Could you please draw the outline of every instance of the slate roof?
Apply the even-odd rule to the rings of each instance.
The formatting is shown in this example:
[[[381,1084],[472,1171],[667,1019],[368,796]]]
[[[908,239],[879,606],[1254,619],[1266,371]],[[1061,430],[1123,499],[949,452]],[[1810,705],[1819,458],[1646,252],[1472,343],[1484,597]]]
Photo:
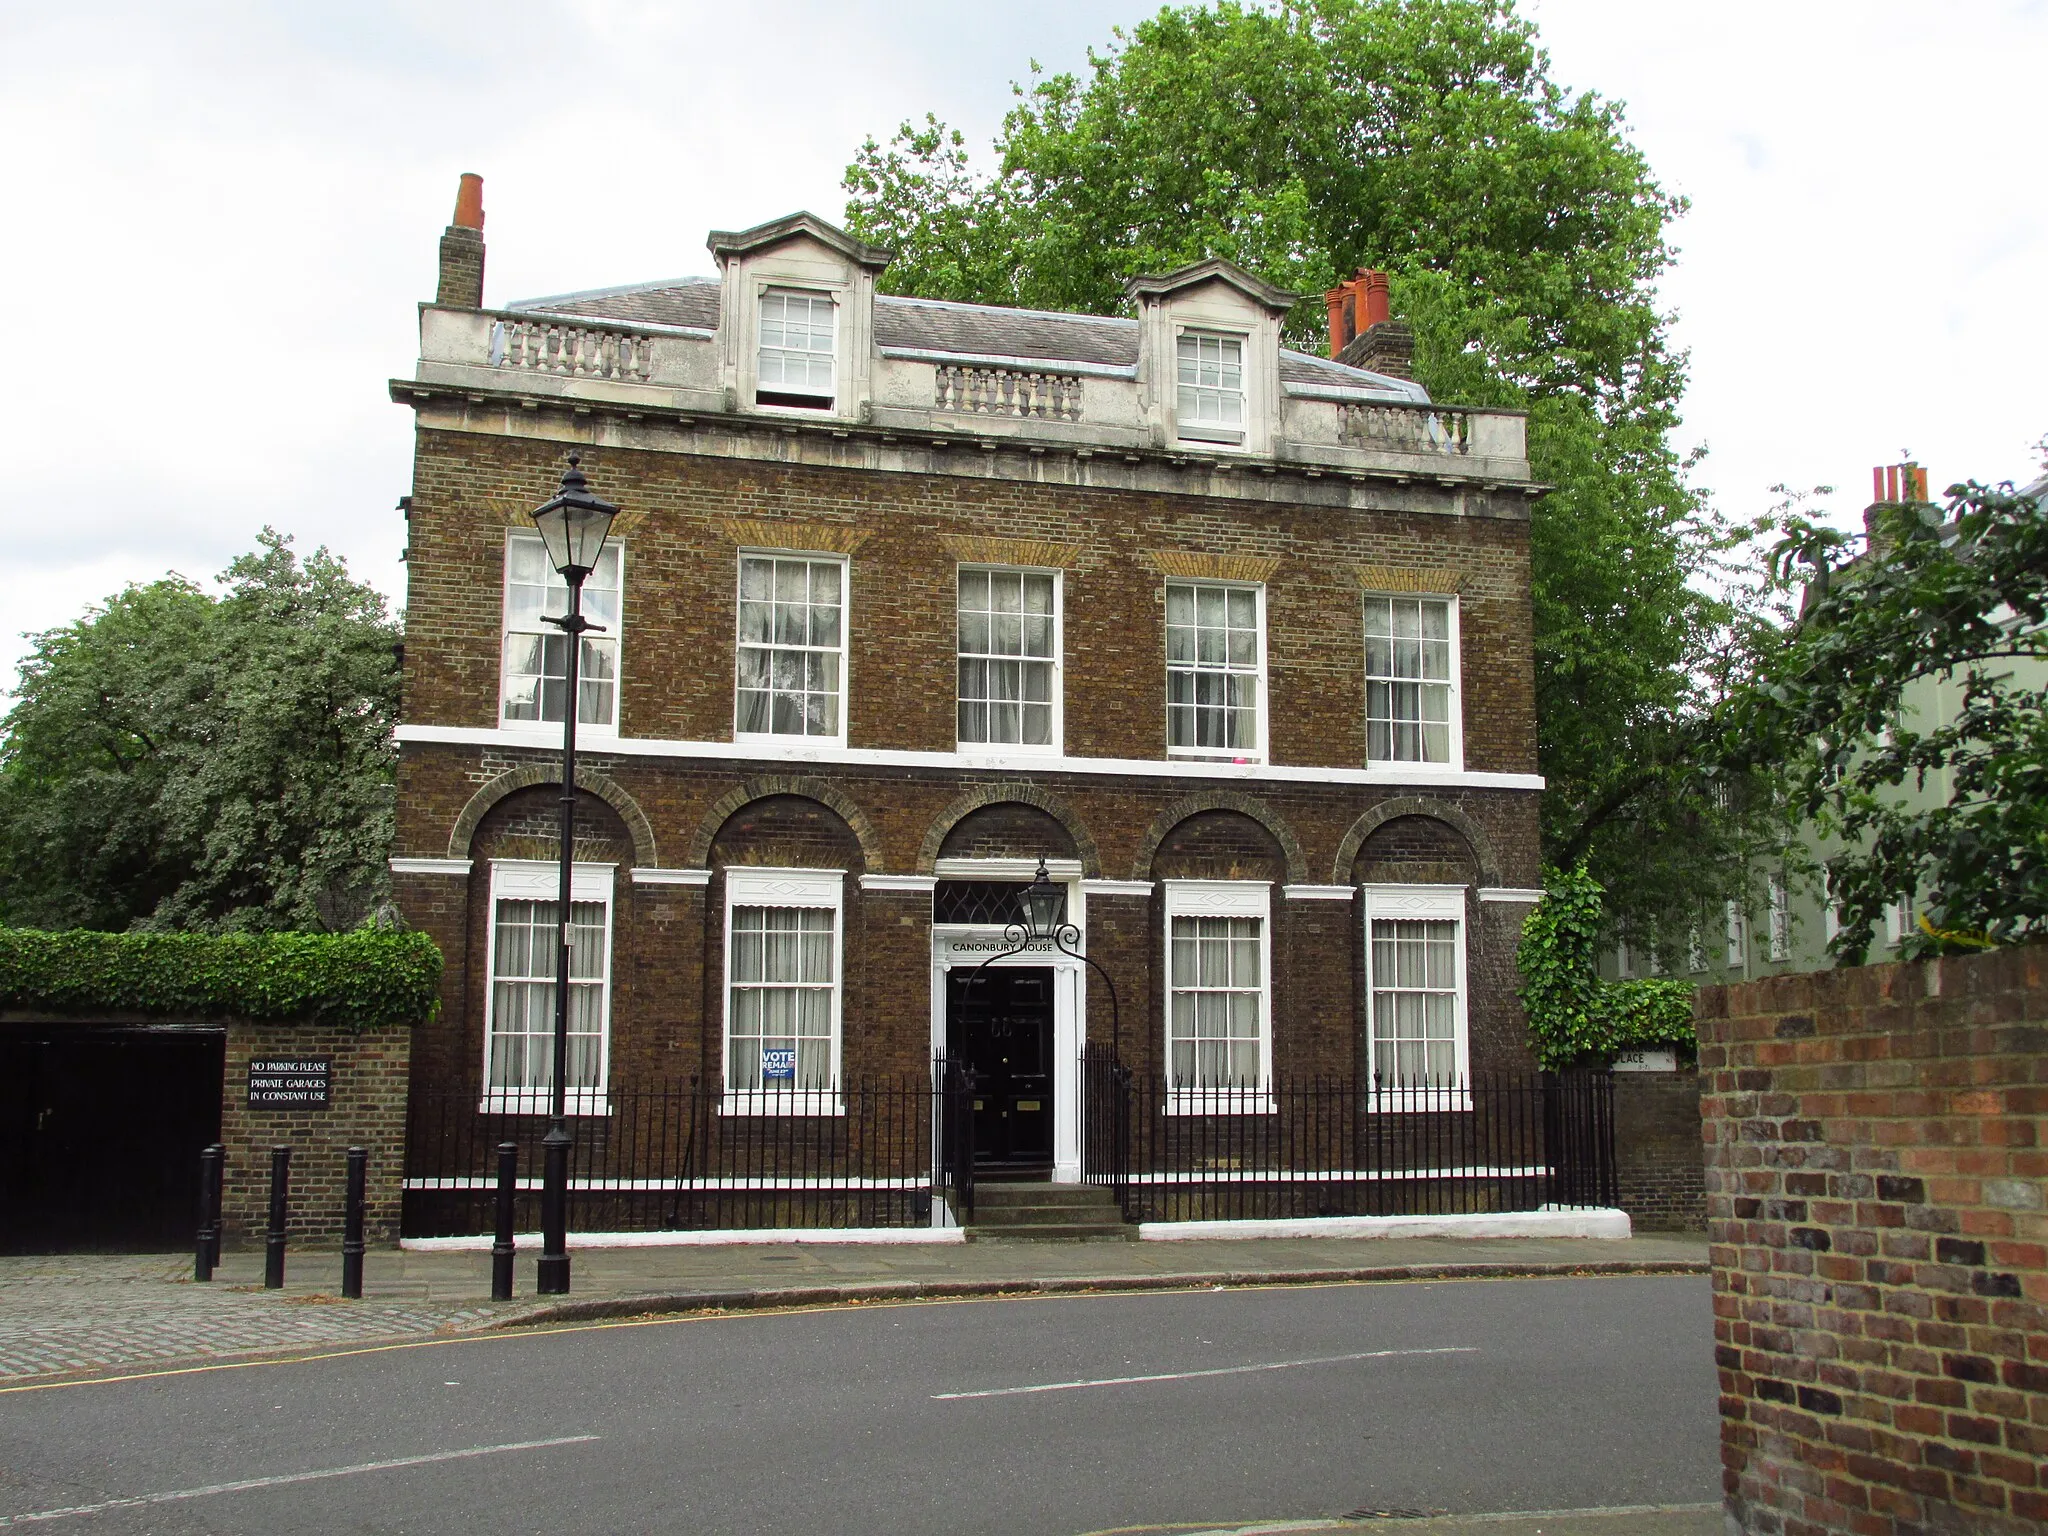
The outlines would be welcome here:
[[[1117,367],[1136,366],[1139,323],[1129,318],[1060,313],[877,295],[875,318],[876,341],[882,347],[1055,362],[1074,361]],[[721,285],[716,278],[695,277],[524,300],[506,306],[509,310],[583,316],[637,323],[714,329],[719,319]],[[1420,385],[1284,348],[1279,363],[1283,382],[1359,389],[1396,398],[1428,400]]]

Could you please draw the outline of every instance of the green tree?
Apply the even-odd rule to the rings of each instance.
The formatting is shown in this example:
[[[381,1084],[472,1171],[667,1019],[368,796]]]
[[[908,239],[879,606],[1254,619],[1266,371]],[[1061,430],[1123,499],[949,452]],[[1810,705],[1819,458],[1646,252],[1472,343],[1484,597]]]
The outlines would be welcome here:
[[[1684,203],[1657,186],[1615,103],[1557,85],[1532,27],[1504,0],[1284,0],[1268,8],[1226,3],[1165,9],[1091,58],[1086,75],[1034,73],[1004,121],[990,174],[977,173],[960,134],[932,117],[861,149],[845,175],[851,228],[899,252],[884,281],[892,291],[936,298],[1106,313],[1121,311],[1125,279],[1218,254],[1306,295],[1286,321],[1291,344],[1321,349],[1324,290],[1362,264],[1389,270],[1396,312],[1416,330],[1416,376],[1440,399],[1529,410],[1532,473],[1554,488],[1537,507],[1532,532],[1537,694],[1547,856],[1566,868],[1582,859],[1635,921],[1669,928],[1741,879],[1746,802],[1716,792],[1687,750],[1714,701],[1735,612],[1705,581],[1727,541],[1669,441],[1686,375],[1654,287],[1672,256],[1665,231]]]
[[[1811,821],[1827,842],[1826,886],[1841,920],[1832,948],[1844,963],[1860,963],[1886,908],[1903,896],[1916,896],[1928,923],[1904,942],[1906,954],[2007,943],[2048,932],[2048,654],[2048,517],[2040,485],[2023,492],[1972,482],[1951,487],[1946,508],[1929,503],[1880,508],[1876,539],[1859,553],[1856,540],[1799,516],[1787,519],[1775,562],[1781,583],[1806,587],[1805,611],[1718,716],[1718,756],[1734,773],[1777,776],[1792,812]],[[1919,708],[1934,680],[1960,685],[1960,703],[1954,712]],[[1811,568],[1811,580],[1798,583],[1799,563]]]
[[[0,920],[48,928],[335,929],[354,925],[382,899],[392,823],[397,628],[380,593],[351,579],[343,562],[321,549],[299,561],[286,538],[266,528],[257,550],[233,562],[216,599],[177,576],[130,588],[75,623],[37,635],[0,736]]]

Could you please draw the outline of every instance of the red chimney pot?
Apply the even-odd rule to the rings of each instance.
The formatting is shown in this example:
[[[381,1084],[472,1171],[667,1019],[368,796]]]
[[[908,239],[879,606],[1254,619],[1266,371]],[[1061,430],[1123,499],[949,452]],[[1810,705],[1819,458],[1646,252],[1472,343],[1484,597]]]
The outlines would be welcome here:
[[[482,197],[482,177],[475,173],[461,173],[452,224],[456,227],[482,231],[484,224],[484,213]]]

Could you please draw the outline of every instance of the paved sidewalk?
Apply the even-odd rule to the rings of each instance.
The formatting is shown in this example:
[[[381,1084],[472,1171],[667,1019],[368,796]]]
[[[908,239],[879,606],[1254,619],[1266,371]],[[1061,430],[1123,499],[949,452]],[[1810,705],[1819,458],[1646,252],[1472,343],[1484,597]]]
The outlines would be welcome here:
[[[1419,1518],[1411,1511],[1362,1512],[1334,1521],[1280,1522],[1203,1531],[1182,1531],[1179,1536],[1294,1536],[1298,1533],[1342,1531],[1397,1530],[1404,1536],[1722,1536],[1730,1528],[1719,1504],[1701,1504],[1468,1515]]]
[[[535,1297],[533,1251],[521,1250],[514,1302],[490,1302],[488,1254],[376,1250],[367,1256],[364,1300],[340,1301],[338,1253],[293,1252],[284,1291],[263,1291],[261,1253],[229,1254],[211,1284],[192,1283],[189,1255],[0,1258],[0,1381],[327,1345],[345,1345],[545,1321],[710,1307],[738,1308],[1039,1290],[1412,1279],[1553,1273],[1705,1271],[1705,1239],[1673,1235],[1614,1241],[1562,1239],[1280,1239],[1133,1243],[787,1244],[573,1249],[573,1296],[562,1300]]]

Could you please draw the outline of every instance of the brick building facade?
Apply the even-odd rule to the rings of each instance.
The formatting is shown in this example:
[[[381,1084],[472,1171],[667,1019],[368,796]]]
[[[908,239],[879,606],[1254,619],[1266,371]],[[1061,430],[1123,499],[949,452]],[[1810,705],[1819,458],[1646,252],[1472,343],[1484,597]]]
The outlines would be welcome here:
[[[1088,955],[1116,979],[1122,1059],[1194,1093],[1316,1073],[1449,1077],[1528,1066],[1512,956],[1538,866],[1525,425],[1517,413],[1438,407],[1411,381],[1284,349],[1279,322],[1294,298],[1218,260],[1131,285],[1132,318],[1055,315],[878,296],[887,255],[806,214],[710,240],[720,275],[482,308],[481,199],[468,191],[442,244],[441,292],[421,310],[421,362],[391,393],[417,415],[395,879],[402,908],[448,957],[440,1018],[415,1034],[412,1084],[503,1108],[540,1107],[551,975],[563,654],[534,620],[561,603],[528,519],[577,450],[595,491],[624,508],[585,605],[608,629],[585,643],[580,737],[574,1108],[601,1115],[607,1093],[687,1076],[723,1086],[729,1112],[830,1114],[843,1083],[922,1071],[968,1027],[958,980],[997,948],[1018,890],[1044,858]],[[1077,1176],[1074,1063],[1112,1028],[1102,979],[1057,952],[1002,960],[995,1004],[1045,1067],[1006,1102],[1035,1126],[1013,1158]]]

